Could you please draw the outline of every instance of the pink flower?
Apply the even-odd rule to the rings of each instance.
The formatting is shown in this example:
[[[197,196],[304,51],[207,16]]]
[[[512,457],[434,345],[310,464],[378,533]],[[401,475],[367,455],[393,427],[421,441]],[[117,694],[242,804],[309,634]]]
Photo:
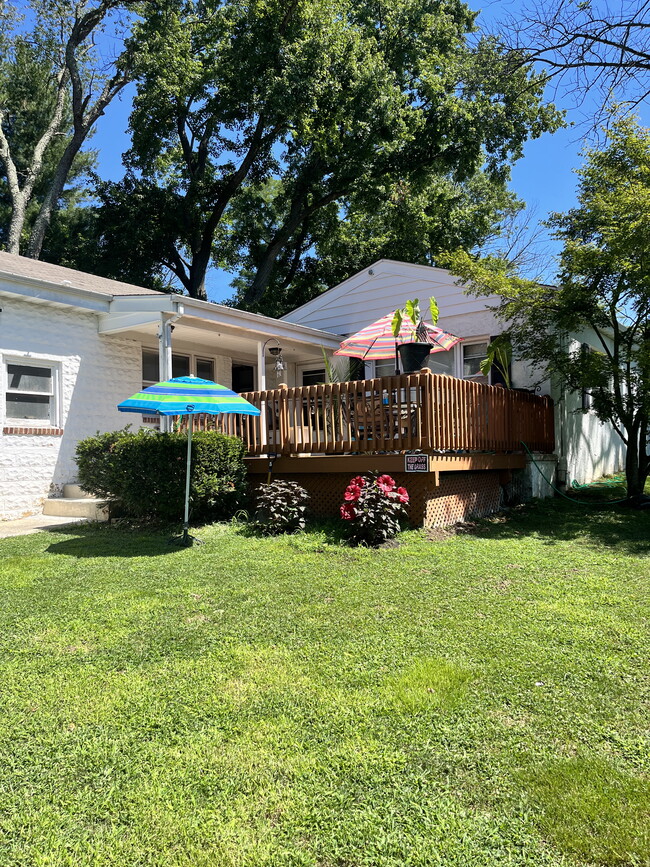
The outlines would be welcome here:
[[[361,494],[361,488],[357,484],[351,483],[347,488],[344,494],[344,500],[350,502],[356,502],[359,498]]]
[[[410,499],[409,495],[407,491],[404,487],[397,487],[397,493],[399,500],[399,502],[404,504],[408,503]]]
[[[342,520],[353,520],[356,516],[356,511],[354,507],[351,503],[344,503],[340,508],[340,512]]]
[[[361,476],[356,476],[351,480],[350,485],[355,485],[359,487],[359,488],[363,488],[365,485],[365,479]]]
[[[384,493],[389,493],[393,491],[395,487],[395,482],[393,478],[386,474],[384,474],[377,479],[377,484],[380,490]]]

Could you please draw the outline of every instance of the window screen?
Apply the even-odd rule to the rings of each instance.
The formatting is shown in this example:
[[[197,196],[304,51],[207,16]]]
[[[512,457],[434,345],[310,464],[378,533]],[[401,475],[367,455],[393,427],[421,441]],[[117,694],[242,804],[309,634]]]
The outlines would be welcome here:
[[[432,353],[428,356],[427,365],[433,373],[452,376],[454,375],[454,364],[455,354],[453,349],[449,350]]]
[[[172,378],[190,375],[190,360],[189,356],[173,354],[172,357]]]
[[[463,378],[487,384],[488,380],[480,371],[480,363],[486,358],[488,342],[482,342],[473,344],[463,344]]]
[[[197,358],[196,363],[196,375],[200,378],[214,381],[214,363],[213,359],[205,359]]]
[[[7,368],[7,389],[5,405],[6,418],[14,419],[45,421],[50,422],[52,418],[53,406],[53,372],[51,367],[40,367],[15,363],[8,363]]]
[[[326,371],[323,367],[323,369],[318,369],[306,371],[303,371],[302,378],[302,386],[318,385],[327,382]]]
[[[142,349],[142,377],[144,382],[152,383],[156,383],[160,380],[159,371],[159,356],[157,351]]]

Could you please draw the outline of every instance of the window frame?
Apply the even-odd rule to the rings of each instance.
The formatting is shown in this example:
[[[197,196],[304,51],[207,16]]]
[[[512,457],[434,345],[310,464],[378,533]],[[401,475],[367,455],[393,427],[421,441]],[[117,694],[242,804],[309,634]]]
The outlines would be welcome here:
[[[32,355],[3,354],[1,360],[2,417],[4,426],[11,427],[31,428],[37,430],[58,429],[62,428],[61,419],[61,399],[60,395],[61,381],[61,363],[50,357],[40,357]],[[25,389],[14,389],[9,386],[9,365],[18,365],[22,367],[31,367],[51,370],[51,389],[49,393]],[[10,415],[7,403],[8,394],[44,396],[49,397],[49,415],[48,419],[26,418],[21,418]]]
[[[490,340],[489,336],[474,336],[470,339],[465,339],[459,344],[460,350],[458,353],[458,366],[459,378],[465,381],[471,382],[475,382],[479,384],[491,384],[491,373],[486,377],[480,372],[466,376],[464,372],[465,356],[465,349],[474,346],[482,345],[489,346]],[[485,354],[483,354],[482,358],[486,358]]]
[[[189,359],[189,367],[190,375],[197,375],[197,361],[210,361],[212,364],[213,374],[216,374],[217,366],[217,356],[211,356],[205,353],[197,353],[181,351],[173,351],[172,356],[183,357]],[[159,351],[157,347],[142,344],[140,356],[141,364],[141,373],[145,372],[142,369],[143,356],[145,352],[155,354],[159,357]],[[161,380],[146,380],[142,376],[142,387],[145,388],[155,384]],[[160,376],[160,365],[158,371]]]

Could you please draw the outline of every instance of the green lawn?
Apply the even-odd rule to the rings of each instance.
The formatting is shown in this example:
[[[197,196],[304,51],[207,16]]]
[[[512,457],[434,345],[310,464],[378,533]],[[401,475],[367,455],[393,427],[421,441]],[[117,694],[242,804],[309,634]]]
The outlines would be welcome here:
[[[406,533],[399,548],[372,551],[346,548],[325,530],[277,540],[249,538],[238,528],[220,524],[202,530],[203,547],[175,550],[162,536],[107,528],[83,528],[0,541],[0,864],[79,867],[149,865],[375,867],[533,865],[650,864],[649,658],[650,513],[580,507],[559,501],[483,523],[475,532],[429,542],[421,532]]]

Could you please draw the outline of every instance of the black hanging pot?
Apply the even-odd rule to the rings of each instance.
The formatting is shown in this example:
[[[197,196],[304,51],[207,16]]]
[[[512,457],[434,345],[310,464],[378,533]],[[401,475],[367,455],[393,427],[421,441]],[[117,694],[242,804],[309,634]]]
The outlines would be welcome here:
[[[408,373],[416,372],[423,368],[431,350],[431,345],[427,343],[412,342],[406,343],[398,344],[397,349],[401,360],[403,372]]]

